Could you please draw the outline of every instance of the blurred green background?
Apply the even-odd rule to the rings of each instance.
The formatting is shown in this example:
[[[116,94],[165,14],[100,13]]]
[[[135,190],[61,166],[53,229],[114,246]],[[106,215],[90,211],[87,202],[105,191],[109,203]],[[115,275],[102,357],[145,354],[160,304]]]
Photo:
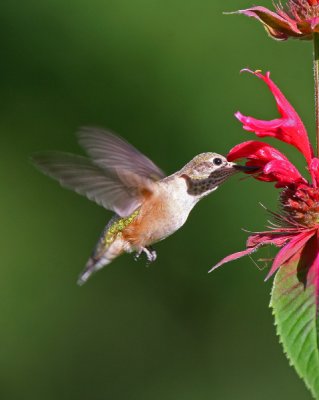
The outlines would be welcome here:
[[[311,399],[309,394],[285,358],[275,333],[271,311],[268,307],[271,282],[263,283],[267,270],[260,271],[248,257],[235,262],[207,275],[208,269],[225,255],[244,248],[246,233],[240,229],[263,230],[267,217],[259,202],[275,211],[279,192],[271,184],[233,178],[211,196],[202,201],[192,213],[186,225],[172,237],[157,245],[158,261],[146,269],[143,261],[136,263],[131,255],[122,256],[79,289],[76,280],[111,213],[80,196],[59,187],[57,183],[42,175],[30,163],[27,157],[34,152],[48,149],[80,152],[73,133],[82,125],[103,126],[118,132],[156,162],[169,174],[177,170],[199,152],[210,151],[225,153],[234,145],[251,137],[232,116],[238,110],[264,119],[277,116],[273,99],[262,82],[248,74],[238,75],[243,67],[268,70],[302,116],[312,138],[314,133],[311,44],[306,42],[278,43],[267,38],[260,24],[243,16],[222,15],[222,11],[231,11],[253,5],[249,0],[218,1],[214,0],[80,0],[68,2],[63,0],[2,0],[0,7],[0,80],[1,184],[0,349],[0,398],[4,400],[33,399],[58,400],[164,400],[248,400]],[[293,148],[268,140],[284,151],[303,170],[304,160]],[[264,0],[263,5],[271,7],[271,1]]]

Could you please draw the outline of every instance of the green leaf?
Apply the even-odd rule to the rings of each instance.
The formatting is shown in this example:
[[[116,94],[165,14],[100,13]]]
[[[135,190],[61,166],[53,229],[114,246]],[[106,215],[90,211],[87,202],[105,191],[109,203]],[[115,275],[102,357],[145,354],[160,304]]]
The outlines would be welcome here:
[[[295,260],[282,266],[276,275],[273,286],[270,305],[273,309],[277,331],[285,352],[289,360],[305,383],[310,390],[315,399],[319,399],[319,361],[317,327],[317,286],[316,279],[311,278],[311,270],[306,265],[302,267],[299,260]]]

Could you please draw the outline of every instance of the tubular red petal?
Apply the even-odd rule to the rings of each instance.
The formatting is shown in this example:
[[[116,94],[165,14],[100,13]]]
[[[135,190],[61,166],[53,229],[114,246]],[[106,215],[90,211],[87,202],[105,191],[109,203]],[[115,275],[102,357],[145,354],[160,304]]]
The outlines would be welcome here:
[[[264,142],[256,141],[250,141],[243,142],[233,147],[228,153],[227,158],[229,161],[233,161],[241,159],[246,158],[250,160],[259,160],[260,162],[267,163],[275,159],[276,160],[288,161],[287,157],[280,152],[280,151]]]
[[[309,171],[311,175],[314,187],[318,187],[319,185],[319,159],[317,158],[313,158],[310,165],[309,170]]]
[[[280,151],[265,143],[257,141],[246,141],[248,142],[241,143],[232,148],[228,154],[227,157],[229,161],[237,160],[243,158],[247,159],[246,166],[255,166],[260,167],[260,171],[253,173],[255,178],[262,181],[277,182],[276,187],[283,187],[287,185],[298,183],[306,183],[306,182],[297,169]]]
[[[211,272],[219,267],[224,264],[253,253],[255,251],[261,246],[269,244],[272,244],[278,247],[280,247],[290,239],[291,239],[292,234],[286,233],[287,232],[282,233],[272,232],[259,232],[248,237],[246,245],[248,247],[242,251],[234,253],[224,258],[208,271]]]
[[[302,36],[302,32],[299,30],[295,21],[287,16],[280,16],[279,14],[275,13],[264,7],[258,6],[243,10],[239,10],[237,13],[252,17],[258,20],[263,24],[269,35],[278,40],[287,40],[290,36],[294,37],[298,37]]]
[[[312,30],[316,30],[317,27],[319,23],[319,16],[318,18],[317,16],[312,18],[308,21]]]
[[[302,280],[305,286],[311,285],[315,285],[316,304],[318,310],[319,296],[319,256],[318,237],[319,233],[317,231],[315,236],[310,239],[302,250],[294,257],[298,256],[300,259],[298,267],[300,275],[302,276]]]
[[[306,183],[305,179],[301,175],[294,165],[288,161],[282,160],[273,160],[265,165],[263,171],[264,173],[273,177],[275,181],[277,181],[276,187],[283,187],[288,186],[291,184]]]
[[[280,119],[276,119],[268,121],[264,120],[255,119],[255,118],[241,114],[242,113],[236,111],[235,116],[243,125],[243,129],[256,133],[256,135],[260,137],[271,136],[275,137],[274,133],[272,131],[276,130],[280,128],[282,124],[282,120]]]
[[[275,99],[281,118],[279,118],[268,121],[256,119],[252,117],[243,115],[239,112],[235,113],[236,118],[243,124],[243,128],[248,131],[253,131],[257,136],[261,137],[270,136],[292,145],[298,149],[303,154],[309,166],[313,155],[313,151],[308,138],[306,130],[299,116],[280,90],[270,78],[270,73],[268,72],[264,75],[257,71],[255,72],[247,69],[247,71],[253,74],[264,81],[273,95]]]
[[[294,233],[287,233],[286,231],[282,232],[271,231],[267,231],[265,232],[260,232],[249,236],[247,240],[246,246],[249,247],[253,247],[270,244],[274,245],[277,247],[281,247],[296,234]]]
[[[257,248],[258,247],[253,247],[242,251],[234,253],[224,258],[218,263],[215,265],[208,271],[209,273],[213,271],[219,267],[224,264],[242,257],[250,254],[254,252]]]
[[[305,245],[308,241],[316,232],[316,230],[308,230],[304,231],[293,238],[281,249],[277,255],[269,272],[265,280],[267,280],[282,266],[297,253],[303,249]]]

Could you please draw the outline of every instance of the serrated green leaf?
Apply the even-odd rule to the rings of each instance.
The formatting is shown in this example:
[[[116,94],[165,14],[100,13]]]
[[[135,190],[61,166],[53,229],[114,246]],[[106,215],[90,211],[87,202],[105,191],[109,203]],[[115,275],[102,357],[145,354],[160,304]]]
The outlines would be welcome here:
[[[315,399],[319,399],[319,359],[317,329],[317,293],[316,280],[309,278],[309,266],[300,267],[300,260],[295,260],[281,267],[275,277],[272,292],[270,305],[273,309],[277,331],[285,352],[289,360],[312,393]]]

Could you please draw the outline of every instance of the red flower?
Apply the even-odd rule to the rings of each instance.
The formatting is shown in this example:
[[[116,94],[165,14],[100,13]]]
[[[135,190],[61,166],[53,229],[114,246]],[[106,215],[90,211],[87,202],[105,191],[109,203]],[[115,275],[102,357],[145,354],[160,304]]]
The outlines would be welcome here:
[[[262,245],[272,244],[281,249],[274,260],[266,280],[280,267],[284,267],[285,263],[294,259],[306,260],[309,266],[308,273],[308,279],[317,280],[319,275],[319,159],[313,156],[313,151],[304,126],[300,118],[294,109],[271,79],[269,72],[264,75],[258,72],[249,71],[266,83],[274,96],[281,117],[270,121],[259,120],[243,115],[239,112],[235,114],[245,130],[254,132],[259,137],[271,136],[294,146],[303,154],[306,160],[312,181],[308,182],[297,169],[280,151],[265,143],[253,140],[241,143],[231,149],[227,157],[229,161],[241,159],[246,159],[246,166],[256,166],[261,168],[252,174],[255,178],[262,181],[275,182],[275,186],[282,189],[280,197],[281,213],[272,213],[276,223],[267,231],[254,233],[248,238],[245,250],[229,255],[212,268],[211,271],[225,263],[252,253]]]
[[[265,7],[257,6],[242,10],[237,11],[236,13],[243,14],[255,18],[261,22],[270,36],[278,40],[286,40],[290,38],[311,39],[314,32],[319,32],[319,0],[288,0],[285,8],[279,3],[275,7],[276,12],[271,11]]]

